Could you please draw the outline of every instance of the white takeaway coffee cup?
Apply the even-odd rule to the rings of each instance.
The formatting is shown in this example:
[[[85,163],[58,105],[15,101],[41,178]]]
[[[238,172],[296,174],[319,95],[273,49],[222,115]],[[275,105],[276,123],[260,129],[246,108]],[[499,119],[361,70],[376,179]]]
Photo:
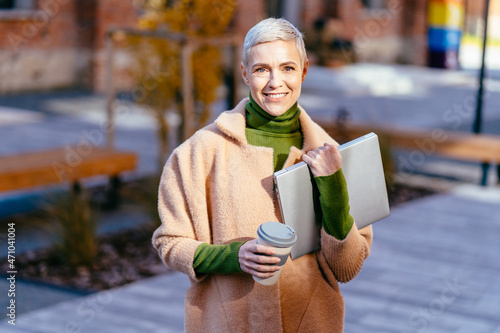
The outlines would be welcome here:
[[[257,282],[264,285],[274,285],[278,280],[281,270],[287,259],[291,251],[292,246],[296,243],[297,236],[293,228],[284,224],[276,222],[265,222],[258,227],[257,234],[258,234],[257,243],[272,247],[276,251],[273,256],[281,259],[281,262],[277,263],[276,265],[280,266],[280,270],[274,272],[274,276],[267,278],[260,278],[253,275],[253,279]]]

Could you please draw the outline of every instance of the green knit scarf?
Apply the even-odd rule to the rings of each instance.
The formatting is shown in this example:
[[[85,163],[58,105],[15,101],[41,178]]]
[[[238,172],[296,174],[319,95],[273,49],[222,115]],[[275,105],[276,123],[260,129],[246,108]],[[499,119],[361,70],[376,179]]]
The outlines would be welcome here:
[[[279,134],[285,134],[294,133],[300,130],[300,121],[299,123],[300,110],[297,102],[288,110],[283,114],[279,116],[272,116],[265,111],[256,103],[251,94],[250,95],[250,101],[246,104],[245,108],[247,112],[246,115],[246,124],[247,128],[251,128],[265,132]]]
[[[296,103],[288,110],[283,114],[279,116],[273,116],[269,114],[260,107],[250,95],[250,101],[245,105],[246,113],[246,137],[249,144],[256,146],[268,147],[273,149],[273,153],[274,171],[280,170],[283,166],[289,154],[290,148],[294,146],[301,150],[303,143],[303,138],[300,126],[299,116],[301,112]]]

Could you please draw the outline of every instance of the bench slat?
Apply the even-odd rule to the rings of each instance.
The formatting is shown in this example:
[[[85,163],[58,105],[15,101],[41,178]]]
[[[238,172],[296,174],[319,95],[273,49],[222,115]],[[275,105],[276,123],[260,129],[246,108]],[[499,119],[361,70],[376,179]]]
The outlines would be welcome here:
[[[32,152],[0,157],[0,191],[21,189],[38,186],[68,182],[73,182],[88,177],[99,175],[114,176],[124,171],[130,171],[136,169],[137,159],[135,153],[111,150],[94,147],[87,152],[81,151],[84,154],[79,154],[76,148],[72,147],[74,154],[69,153],[70,150],[62,148],[44,151]]]
[[[382,140],[386,140],[393,147],[398,147],[408,149],[416,149],[427,155],[440,155],[454,159],[476,162],[500,163],[500,136],[488,134],[477,134],[439,130],[441,129],[432,130],[398,129],[381,126],[377,126],[364,124],[350,124],[339,129],[336,125],[324,122],[319,124],[334,138],[340,135],[346,135],[350,140],[371,132],[375,132]]]

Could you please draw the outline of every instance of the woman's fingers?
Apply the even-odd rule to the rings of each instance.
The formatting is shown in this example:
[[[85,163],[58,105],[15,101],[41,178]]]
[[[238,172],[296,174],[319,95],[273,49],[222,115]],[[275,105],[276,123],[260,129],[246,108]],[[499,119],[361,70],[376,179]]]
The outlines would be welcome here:
[[[260,270],[250,269],[249,270],[245,272],[247,273],[260,278],[268,278],[274,276],[274,273],[281,268],[278,266],[274,266],[272,267],[276,267],[276,269],[270,272],[264,272]]]
[[[245,260],[244,262],[240,261],[240,266],[243,271],[252,275],[263,278],[273,276],[275,272],[281,268],[277,266],[275,260],[273,263],[265,264],[259,263],[254,260]]]
[[[245,263],[245,267],[249,270],[256,271],[254,272],[261,273],[273,273],[277,271],[280,267],[275,264],[277,263],[267,264],[260,264],[254,261],[248,261]]]
[[[261,244],[257,244],[257,240],[255,239],[245,243],[241,246],[238,254],[240,266],[243,271],[252,275],[263,278],[273,276],[274,274],[280,267],[275,265],[280,262],[280,259],[272,256],[275,252],[272,248]]]
[[[304,162],[308,164],[312,172],[315,177],[320,176],[327,176],[333,174],[341,168],[342,158],[339,151],[337,147],[329,143],[325,143],[324,145],[317,148],[313,150],[308,152],[302,156]]]

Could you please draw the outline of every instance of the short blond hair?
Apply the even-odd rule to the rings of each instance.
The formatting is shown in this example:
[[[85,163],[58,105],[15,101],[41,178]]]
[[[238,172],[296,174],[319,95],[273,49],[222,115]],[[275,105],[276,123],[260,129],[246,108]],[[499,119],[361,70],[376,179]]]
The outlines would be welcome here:
[[[243,53],[242,57],[244,66],[248,67],[248,59],[251,48],[257,45],[268,42],[273,42],[278,40],[289,41],[294,40],[300,57],[302,68],[304,68],[307,60],[307,55],[304,40],[304,36],[298,29],[285,19],[281,18],[269,18],[261,21],[251,28],[248,32],[244,40]]]

